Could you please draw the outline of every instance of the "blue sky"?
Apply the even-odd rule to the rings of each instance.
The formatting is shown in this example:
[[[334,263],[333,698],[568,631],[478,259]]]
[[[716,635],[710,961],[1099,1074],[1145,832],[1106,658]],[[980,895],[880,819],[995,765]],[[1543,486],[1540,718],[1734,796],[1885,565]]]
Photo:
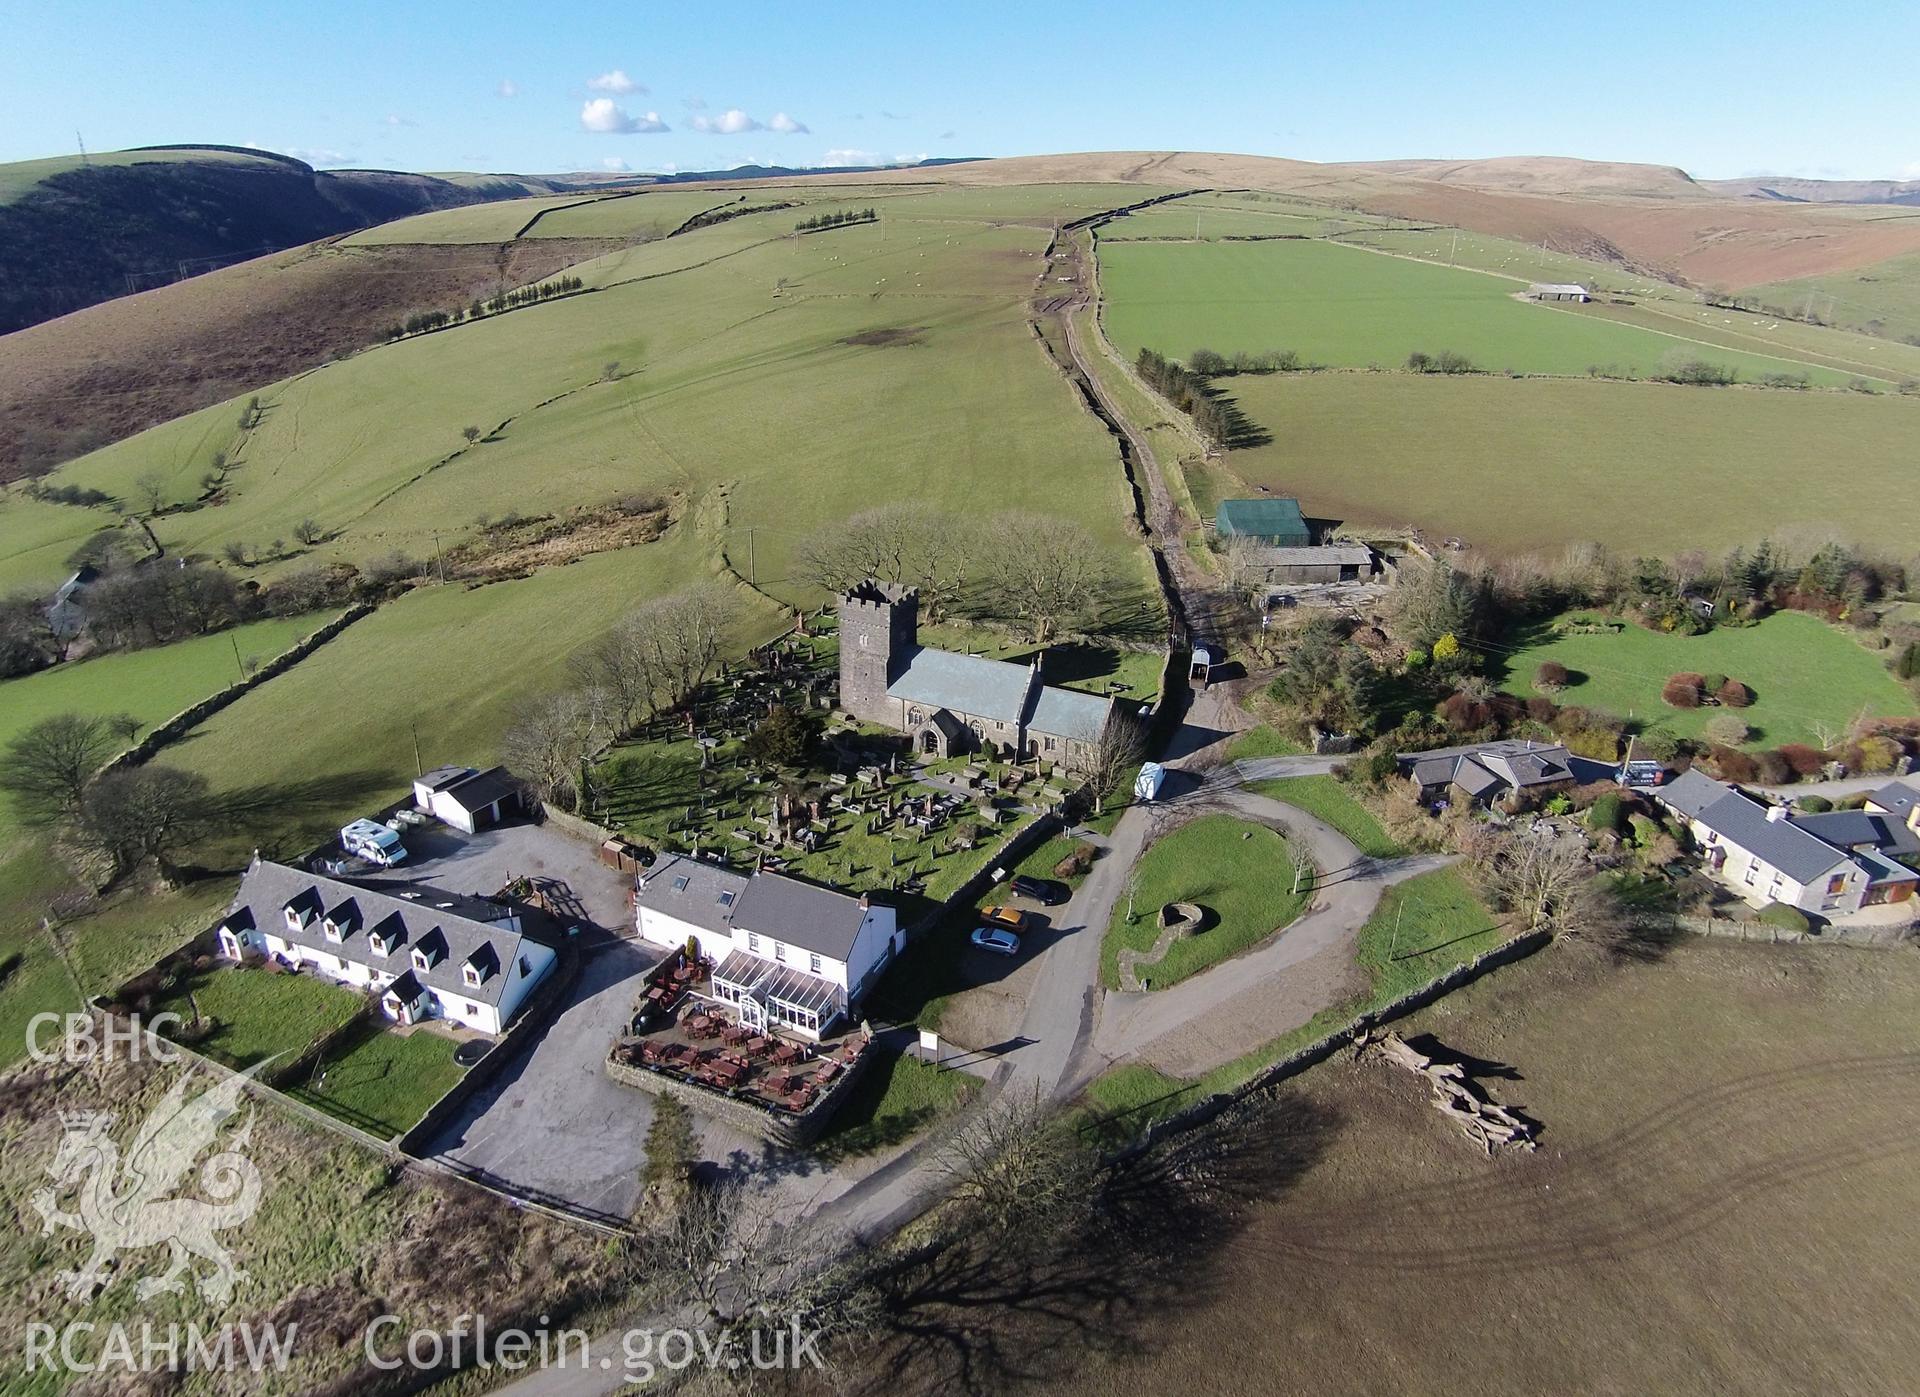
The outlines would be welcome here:
[[[1810,4],[1617,2],[1601,9],[1491,3],[1108,4],[1050,10],[1028,4],[657,5],[579,0],[553,8],[399,0],[292,4],[230,0],[0,2],[0,161],[72,152],[77,129],[94,150],[176,141],[258,144],[321,164],[548,173],[593,168],[718,168],[748,162],[819,164],[1105,149],[1223,150],[1315,160],[1550,154],[1674,164],[1706,178],[1763,172],[1835,177],[1920,177],[1920,126],[1910,108],[1910,55],[1920,47],[1920,5],[1865,0],[1836,15]]]

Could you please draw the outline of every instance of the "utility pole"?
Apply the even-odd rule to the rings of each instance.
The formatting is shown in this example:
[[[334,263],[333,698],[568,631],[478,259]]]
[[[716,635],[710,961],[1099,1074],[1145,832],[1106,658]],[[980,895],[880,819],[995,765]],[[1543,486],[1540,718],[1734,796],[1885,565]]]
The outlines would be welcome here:
[[[242,682],[248,677],[237,646],[237,638],[229,631],[229,639],[236,665],[236,669]]]
[[[754,527],[748,527],[749,554],[749,584],[754,586],[757,582],[757,575],[755,541],[755,531]]]
[[[436,563],[440,581],[443,585],[447,581],[444,566],[444,557],[441,548],[438,531],[434,530],[432,534],[435,543]]]
[[[423,776],[424,770],[419,745],[417,727],[417,721],[410,724],[412,735],[413,748],[416,761],[416,776]]]
[[[78,129],[76,129],[76,139],[83,168],[90,168],[90,158],[85,146],[83,137]]]
[[[1459,230],[1456,228],[1453,232],[1449,255],[1449,267],[1453,266],[1455,262],[1455,255],[1457,251],[1458,234]]]

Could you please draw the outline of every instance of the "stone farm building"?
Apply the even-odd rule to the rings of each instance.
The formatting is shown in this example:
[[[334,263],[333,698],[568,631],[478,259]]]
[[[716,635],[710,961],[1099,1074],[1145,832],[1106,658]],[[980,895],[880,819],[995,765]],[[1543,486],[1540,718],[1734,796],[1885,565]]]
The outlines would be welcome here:
[[[763,1031],[777,1026],[816,1040],[856,1005],[903,943],[895,909],[773,872],[744,873],[689,856],[667,856],[641,874],[635,892],[636,931],[646,942],[678,948],[695,941],[702,957],[713,963],[713,997],[734,1006],[743,1025]]]
[[[378,992],[381,1011],[400,1024],[440,1017],[488,1034],[498,1034],[556,962],[555,949],[522,932],[519,914],[495,902],[414,884],[376,884],[332,878],[264,860],[255,856],[228,911],[214,931],[222,954],[231,960],[259,954],[356,988]]]
[[[1785,805],[1765,805],[1732,786],[1690,769],[1652,794],[1685,822],[1709,872],[1752,904],[1784,903],[1805,912],[1833,917],[1878,904],[1909,901],[1914,896],[1920,873],[1899,860],[1920,854],[1920,814],[1915,814],[1912,789],[1896,785],[1875,793],[1867,809],[1798,814]],[[1898,813],[1903,793],[1908,814]]]
[[[1083,770],[1117,716],[1114,699],[1044,684],[1038,656],[1030,666],[920,646],[917,638],[918,592],[911,587],[868,580],[839,597],[840,704],[854,718],[909,734],[916,754],[940,758],[974,751],[1041,760]]]
[[[1365,544],[1335,544],[1309,547],[1256,547],[1247,554],[1246,563],[1252,575],[1249,580],[1272,586],[1307,585],[1366,582],[1373,578],[1375,572],[1374,551]]]
[[[1591,294],[1585,286],[1577,284],[1535,283],[1530,285],[1526,294],[1528,298],[1536,301],[1585,303],[1591,301]]]

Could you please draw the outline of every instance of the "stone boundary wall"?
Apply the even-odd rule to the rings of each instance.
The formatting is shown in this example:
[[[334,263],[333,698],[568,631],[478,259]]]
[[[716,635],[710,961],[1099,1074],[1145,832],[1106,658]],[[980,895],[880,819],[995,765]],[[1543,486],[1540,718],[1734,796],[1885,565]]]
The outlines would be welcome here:
[[[808,1111],[797,1117],[671,1075],[617,1062],[610,1051],[603,1063],[607,1076],[617,1083],[655,1095],[673,1097],[696,1112],[722,1120],[732,1127],[782,1147],[801,1149],[814,1142],[850,1096],[854,1085],[866,1075],[877,1052],[871,1043]]]
[[[1499,968],[1527,958],[1552,943],[1552,933],[1537,931],[1517,936],[1456,967],[1386,1005],[1360,1014],[1345,1026],[1277,1061],[1234,1090],[1215,1094],[1167,1118],[1153,1123],[1133,1142],[1111,1157],[1117,1161],[1137,1157],[1162,1139],[1187,1132],[1211,1120],[1244,1099],[1323,1062],[1368,1029],[1396,1021]]]
[[[142,740],[102,765],[101,773],[141,765],[206,720],[264,682],[285,671],[353,624],[378,609],[376,604],[362,602],[351,607],[264,664],[251,675],[199,701],[155,726]]]
[[[1008,866],[1044,841],[1057,828],[1066,828],[1058,815],[1042,812],[1026,824],[1011,832],[981,867],[952,894],[906,930],[907,944],[935,926],[955,907],[972,901],[994,883],[992,874],[995,869]]]
[[[596,852],[607,840],[620,837],[614,831],[598,824],[562,810],[548,802],[540,801],[538,805],[543,821],[551,824],[570,836],[590,843]]]
[[[1779,944],[1869,947],[1888,949],[1909,945],[1915,940],[1917,925],[1913,923],[1899,926],[1869,927],[1829,927],[1818,930],[1798,932],[1755,922],[1745,922],[1722,918],[1680,918],[1675,921],[1682,929],[1696,935],[1748,942]]]

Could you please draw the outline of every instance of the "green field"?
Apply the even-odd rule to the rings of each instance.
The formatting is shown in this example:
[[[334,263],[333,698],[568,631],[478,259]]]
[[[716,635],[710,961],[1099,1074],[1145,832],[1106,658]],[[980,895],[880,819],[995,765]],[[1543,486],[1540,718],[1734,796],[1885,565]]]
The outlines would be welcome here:
[[[429,1107],[460,1080],[465,1071],[452,1060],[457,1043],[450,1037],[422,1028],[402,1035],[375,1018],[349,1042],[331,1051],[320,1065],[320,1071],[288,1089],[293,1096],[383,1140],[399,1135],[418,1123]]]
[[[1130,358],[1145,346],[1179,359],[1204,346],[1223,352],[1293,349],[1317,365],[1399,369],[1413,351],[1464,353],[1482,371],[1581,376],[1601,365],[1625,376],[1648,376],[1678,349],[1736,369],[1748,380],[1773,372],[1806,371],[1817,385],[1843,386],[1848,375],[1796,359],[1693,343],[1676,332],[1663,333],[1596,315],[1517,301],[1515,284],[1493,277],[1316,240],[1195,245],[1104,243],[1101,254],[1106,326],[1117,347]]]
[[[1206,241],[1229,238],[1317,236],[1371,228],[1384,220],[1284,198],[1279,195],[1239,194],[1198,195],[1141,210],[1100,226],[1101,242],[1146,239],[1196,239]]]
[[[1350,840],[1367,856],[1382,859],[1396,857],[1408,852],[1387,835],[1375,817],[1359,803],[1342,783],[1329,774],[1266,780],[1251,783],[1249,789],[1298,808],[1336,829]]]
[[[1902,341],[1920,340],[1920,254],[1913,254],[1854,270],[1743,288],[1740,295],[1757,299],[1763,305],[1783,308],[1797,314],[1814,313],[1830,324],[1886,335]]]
[[[1758,538],[1832,529],[1863,544],[1907,546],[1911,532],[1886,506],[1913,488],[1912,443],[1920,433],[1920,399],[1897,395],[1819,394],[1570,380],[1511,380],[1490,376],[1320,374],[1231,379],[1231,395],[1248,417],[1274,433],[1272,444],[1230,453],[1228,468],[1192,480],[1206,514],[1220,497],[1260,485],[1310,501],[1313,513],[1371,525],[1418,525],[1434,538],[1457,535],[1475,547],[1498,553],[1546,552],[1580,541],[1599,540],[1625,553],[1667,556],[1684,548],[1750,545]],[[1845,489],[1808,462],[1845,460]]]
[[[95,532],[117,526],[121,519],[109,509],[60,504],[32,499],[16,488],[0,490],[0,595],[24,589],[49,592],[74,572],[68,556]]]
[[[925,1131],[941,1117],[953,1112],[977,1095],[981,1083],[964,1071],[936,1066],[904,1052],[888,1053],[871,1064],[816,1144],[816,1153],[830,1160],[850,1159],[901,1144]]]
[[[1157,915],[1162,905],[1179,900],[1199,903],[1212,917],[1197,934],[1171,942],[1162,960],[1137,972],[1162,989],[1255,945],[1297,918],[1311,897],[1311,886],[1294,893],[1295,864],[1285,838],[1267,827],[1224,815],[1207,815],[1193,821],[1152,844],[1138,865],[1131,923],[1125,896],[1118,902],[1101,947],[1101,982],[1111,989],[1119,986],[1117,959],[1120,949],[1150,950],[1159,935]]]
[[[1859,646],[1842,631],[1805,613],[1782,612],[1748,628],[1724,627],[1693,637],[1659,634],[1629,623],[1621,633],[1543,636],[1507,654],[1494,654],[1495,667],[1504,662],[1509,690],[1533,695],[1533,676],[1541,662],[1553,660],[1565,665],[1577,681],[1557,697],[1559,702],[1596,708],[1686,737],[1698,737],[1715,714],[1733,711],[1755,731],[1752,745],[1769,747],[1787,743],[1817,743],[1813,730],[1820,724],[1842,732],[1857,716],[1904,716],[1920,712],[1911,694],[1886,670],[1882,657]],[[1723,673],[1746,684],[1756,696],[1745,710],[1672,708],[1659,700],[1666,677],[1675,672]]]
[[[567,194],[462,206],[410,216],[360,231],[343,240],[348,245],[374,246],[412,243],[443,244],[507,242],[529,219],[543,210],[559,208],[593,197],[586,194]]]
[[[330,619],[327,613],[254,622],[223,632],[150,649],[108,654],[0,683],[0,747],[33,723],[64,712],[101,716],[126,712],[150,727],[244,677],[238,657],[263,661],[277,656]],[[10,824],[7,797],[0,795],[0,833]]]
[[[211,163],[254,164],[285,168],[284,163],[269,156],[228,150],[164,148],[95,152],[0,164],[0,204],[11,203],[48,178],[83,168],[96,167],[126,168],[136,165],[190,162]]]
[[[1145,575],[1141,552],[1125,532],[1125,488],[1108,439],[1032,341],[1023,312],[1051,226],[1022,216],[1033,200],[1025,191],[950,191],[892,201],[885,224],[791,239],[792,210],[746,218],[605,259],[581,272],[604,289],[368,351],[263,391],[264,418],[239,451],[223,506],[164,516],[154,525],[171,551],[217,555],[229,541],[262,548],[311,516],[328,537],[276,567],[335,560],[362,562],[401,548],[418,558],[479,531],[489,517],[605,500],[635,490],[683,492],[699,515],[707,548],[753,549],[757,580],[789,600],[817,599],[785,579],[792,546],[808,532],[872,501],[918,497],[956,510],[1021,507],[1069,511],[1134,572]],[[61,469],[57,476],[129,498],[143,473],[166,472],[179,500],[194,494],[213,450],[235,451],[234,408],[224,404],[114,445]],[[851,342],[870,332],[896,332],[899,344]],[[465,425],[488,435],[464,450]],[[778,449],[771,449],[766,424],[780,422]]]

